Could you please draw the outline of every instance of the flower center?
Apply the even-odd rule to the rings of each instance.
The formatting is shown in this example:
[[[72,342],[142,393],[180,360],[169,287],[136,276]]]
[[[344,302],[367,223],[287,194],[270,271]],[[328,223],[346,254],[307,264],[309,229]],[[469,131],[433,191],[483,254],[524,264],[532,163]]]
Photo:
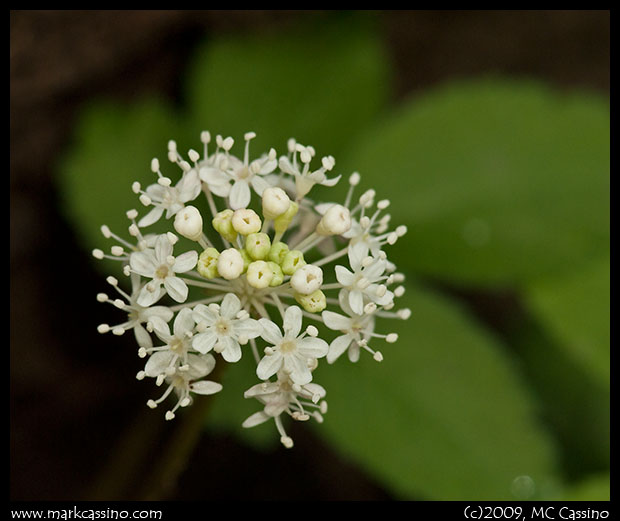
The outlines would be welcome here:
[[[248,166],[244,166],[238,170],[237,175],[238,179],[240,180],[249,178],[251,174],[250,173]]]
[[[230,333],[230,324],[227,320],[223,319],[219,319],[216,323],[215,327],[218,335],[222,336],[229,335]]]
[[[281,353],[289,353],[295,350],[296,348],[296,344],[294,340],[284,340],[280,345],[280,349]]]
[[[170,350],[176,353],[181,353],[183,350],[183,341],[180,339],[176,339],[176,338],[171,341],[170,346]]]
[[[169,267],[166,265],[160,265],[155,272],[155,274],[156,278],[163,279],[167,277],[169,272]]]

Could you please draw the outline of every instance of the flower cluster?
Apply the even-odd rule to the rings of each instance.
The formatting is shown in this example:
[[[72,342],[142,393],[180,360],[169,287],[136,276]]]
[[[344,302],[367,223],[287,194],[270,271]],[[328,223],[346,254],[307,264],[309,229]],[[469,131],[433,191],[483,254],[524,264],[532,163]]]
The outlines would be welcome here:
[[[353,198],[361,175],[352,173],[344,202],[317,202],[308,197],[314,185],[335,186],[342,176],[327,177],[336,164],[333,156],[322,157],[319,168],[313,167],[315,149],[289,139],[287,154],[279,157],[274,149],[251,161],[249,144],[256,134],[246,133],[243,160],[233,155],[234,138],[216,135],[214,148],[209,131],[201,132],[202,154],[190,149],[184,159],[173,140],[168,143],[168,160],[178,166],[181,174],[176,182],[162,173],[158,158],[150,162],[157,181],[144,189],[137,181],[131,187],[147,211],[141,218],[135,209],[127,211],[129,239],[121,237],[104,225],[101,229],[103,236],[112,242],[108,253],[96,248],[94,257],[119,260],[122,272],[131,282],[125,291],[114,276],[106,279],[118,294],[115,299],[102,292],[96,297],[127,313],[127,320],[116,325],[100,324],[97,331],[119,335],[133,329],[140,357],[147,359],[144,368],[137,375],[137,379],[154,378],[156,385],[165,388],[160,397],[146,404],[154,409],[174,395],[177,401],[165,412],[165,419],[173,419],[178,409],[191,405],[194,395],[208,395],[222,391],[222,385],[207,378],[217,363],[235,364],[244,356],[254,356],[258,383],[252,381],[244,396],[257,399],[262,408],[243,422],[245,428],[273,419],[285,447],[294,445],[284,428],[283,413],[297,421],[322,420],[327,409],[325,389],[312,379],[321,358],[332,364],[346,352],[350,362],[356,362],[364,350],[379,362],[384,357],[376,347],[377,341],[396,342],[397,334],[375,332],[377,318],[408,319],[409,309],[395,310],[395,299],[404,293],[403,276],[388,259],[383,247],[391,245],[407,231],[403,225],[390,230],[387,200],[377,200],[372,188]],[[167,233],[148,233],[148,228],[163,219],[173,224]]]

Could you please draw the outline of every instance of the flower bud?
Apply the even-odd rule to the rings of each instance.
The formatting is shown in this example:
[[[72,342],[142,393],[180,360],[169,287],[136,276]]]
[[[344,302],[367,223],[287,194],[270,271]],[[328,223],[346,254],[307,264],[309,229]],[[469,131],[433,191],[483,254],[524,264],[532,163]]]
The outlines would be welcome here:
[[[323,236],[336,235],[340,235],[347,232],[351,226],[351,220],[350,211],[342,205],[334,204],[327,211],[323,216],[316,229],[316,233]]]
[[[301,267],[306,264],[302,252],[298,250],[292,250],[287,252],[282,261],[281,266],[282,270],[285,275],[293,275],[297,269]]]
[[[208,248],[200,254],[198,259],[197,268],[196,268],[200,275],[208,279],[212,279],[218,277],[218,272],[217,267],[219,256],[219,252],[214,248]]]
[[[274,228],[277,233],[281,234],[285,232],[299,209],[299,205],[294,201],[290,201],[290,204],[287,210],[282,214],[274,219]]]
[[[226,240],[231,243],[235,241],[237,234],[232,225],[232,217],[234,212],[230,209],[226,209],[218,213],[217,213],[212,221],[213,228]]]
[[[273,277],[269,285],[272,287],[278,286],[283,283],[284,275],[281,268],[276,262],[268,261],[267,263],[273,274]]]
[[[323,280],[323,273],[321,268],[310,264],[306,264],[295,271],[290,280],[291,286],[297,293],[304,295],[308,295],[313,293],[321,287]]]
[[[278,187],[269,187],[263,191],[262,198],[262,203],[263,217],[270,220],[274,219],[285,213],[289,209],[291,202],[288,196],[284,190]]]
[[[268,287],[273,279],[273,273],[267,262],[260,260],[250,263],[247,269],[246,275],[248,283],[254,288],[261,289]]]
[[[174,222],[174,228],[179,234],[193,241],[197,241],[202,237],[203,225],[203,219],[198,209],[193,206],[186,206],[176,214]]]
[[[217,271],[222,277],[228,280],[232,280],[237,278],[243,273],[244,263],[241,253],[237,250],[233,248],[229,248],[220,253],[217,263]]]
[[[290,251],[288,246],[282,242],[275,242],[271,247],[267,257],[269,261],[273,262],[279,265],[281,265],[283,261],[286,254]]]
[[[265,233],[251,233],[246,237],[245,244],[245,249],[249,255],[254,260],[263,260],[267,258],[271,248],[271,242],[269,236]]]
[[[256,233],[260,231],[262,224],[260,217],[252,209],[237,209],[232,216],[232,225],[235,231],[242,235],[246,236],[252,233]]]
[[[322,311],[326,308],[326,298],[324,294],[321,290],[317,290],[309,295],[302,295],[298,293],[294,295],[296,300],[304,310],[313,313],[318,313]]]

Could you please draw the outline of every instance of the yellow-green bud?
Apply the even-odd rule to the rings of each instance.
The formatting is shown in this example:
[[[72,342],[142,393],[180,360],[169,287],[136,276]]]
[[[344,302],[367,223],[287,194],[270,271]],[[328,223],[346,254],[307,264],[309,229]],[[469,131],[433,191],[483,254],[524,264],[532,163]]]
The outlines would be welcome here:
[[[272,245],[268,255],[268,260],[277,264],[281,265],[283,261],[285,256],[289,251],[289,247],[285,243],[281,242],[277,242]]]
[[[273,273],[267,262],[260,260],[250,263],[247,269],[246,275],[248,283],[254,288],[261,289],[268,287],[273,279]]]
[[[297,269],[306,264],[303,254],[300,250],[292,250],[287,252],[281,264],[282,271],[286,275],[293,275]]]
[[[212,222],[213,228],[226,240],[231,243],[235,241],[237,236],[237,232],[235,230],[232,225],[232,217],[234,213],[232,209],[226,209],[216,214]]]
[[[245,249],[241,249],[243,250],[239,250],[242,258],[243,260],[243,270],[244,274],[246,272],[249,265],[249,264],[253,262],[253,260]]]
[[[281,234],[285,232],[290,224],[293,218],[296,214],[298,210],[299,206],[295,201],[291,201],[288,210],[281,215],[274,219],[274,228],[276,233]]]
[[[269,285],[272,287],[278,286],[283,283],[284,275],[281,268],[276,262],[268,261],[267,263],[273,274],[273,277]]]
[[[317,290],[309,295],[303,295],[296,293],[294,295],[296,300],[304,310],[313,313],[318,313],[322,311],[326,308],[326,298],[324,294],[321,290]]]
[[[245,244],[245,249],[253,260],[263,260],[267,258],[271,248],[271,242],[269,236],[265,233],[251,233],[246,237]]]
[[[214,248],[210,247],[203,251],[199,256],[196,268],[200,275],[208,279],[212,279],[219,276],[217,269],[217,264],[219,256],[219,252]]]

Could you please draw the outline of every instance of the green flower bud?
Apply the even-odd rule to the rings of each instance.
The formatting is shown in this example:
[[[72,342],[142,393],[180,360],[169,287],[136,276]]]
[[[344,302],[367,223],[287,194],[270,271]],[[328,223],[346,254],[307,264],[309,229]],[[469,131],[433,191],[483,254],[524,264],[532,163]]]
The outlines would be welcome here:
[[[285,232],[290,224],[293,218],[296,214],[298,210],[299,206],[295,201],[291,201],[288,210],[281,215],[274,219],[274,228],[276,233],[281,234]]]
[[[260,260],[250,263],[247,269],[246,275],[248,283],[254,288],[261,289],[268,287],[273,279],[273,273],[267,262]]]
[[[282,271],[286,275],[293,275],[297,269],[306,264],[304,257],[302,252],[298,250],[292,250],[287,252],[281,264]]]
[[[199,256],[196,268],[200,275],[208,279],[212,279],[219,276],[217,268],[217,264],[219,256],[219,252],[214,248],[206,248]]]
[[[322,311],[326,308],[326,298],[324,294],[321,290],[317,290],[309,295],[303,295],[296,293],[294,295],[296,300],[304,310],[313,313],[318,313]]]
[[[278,286],[283,283],[284,275],[281,268],[277,263],[270,261],[266,262],[273,273],[273,277],[269,285],[272,287]]]
[[[226,209],[216,214],[212,221],[212,225],[215,230],[226,240],[231,243],[235,241],[237,236],[237,232],[235,230],[232,225],[232,217],[234,213],[232,209]]]
[[[263,260],[267,258],[271,248],[271,242],[269,236],[265,233],[251,233],[246,237],[245,244],[245,249],[253,260]]]
[[[243,273],[245,273],[246,272],[249,265],[249,264],[253,262],[253,260],[245,249],[241,249],[243,250],[239,250],[242,258],[243,260]]]
[[[288,246],[282,242],[277,242],[272,245],[267,257],[269,261],[273,262],[279,265],[281,265],[283,261],[286,254],[290,251]]]

